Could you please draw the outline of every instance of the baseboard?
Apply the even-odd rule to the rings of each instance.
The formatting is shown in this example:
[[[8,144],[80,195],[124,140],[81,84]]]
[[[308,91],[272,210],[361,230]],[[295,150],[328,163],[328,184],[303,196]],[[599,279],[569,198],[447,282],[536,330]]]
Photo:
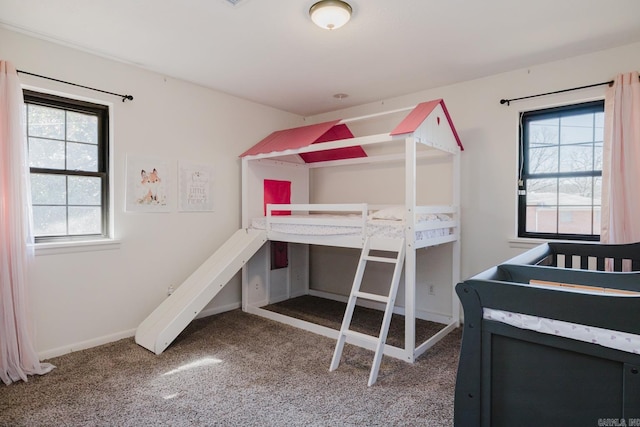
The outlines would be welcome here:
[[[426,310],[416,309],[415,317],[422,320],[431,321],[436,323],[447,324],[451,321],[451,314],[441,313]],[[309,295],[345,303],[348,301],[348,296],[339,295],[323,291],[314,290],[310,290]],[[374,301],[362,300],[357,302],[358,306],[384,311],[385,307],[383,303],[376,302]],[[395,306],[393,310],[393,314],[405,315],[404,307],[400,306]]]
[[[135,335],[136,329],[132,329],[99,337],[92,339],[44,351],[38,353],[40,360],[44,360],[74,352],[110,343],[123,339],[132,337]]]
[[[304,289],[296,292],[292,292],[290,296],[290,298],[294,298],[299,297],[305,295],[307,295],[309,291]]]
[[[74,352],[87,349],[117,341],[122,339],[134,337],[135,335],[136,329],[131,329],[120,332],[103,336],[88,340],[40,352],[38,354],[41,361]],[[194,318],[198,319],[233,310],[241,307],[241,303],[235,303],[226,305],[213,307],[202,311]]]
[[[210,308],[202,310],[194,319],[198,319],[218,314],[236,309],[241,308],[241,304],[240,302],[234,303],[222,306],[217,306]]]
[[[336,301],[346,303],[348,300],[348,296],[341,295],[324,291],[322,291],[310,289],[308,295],[322,298]]]

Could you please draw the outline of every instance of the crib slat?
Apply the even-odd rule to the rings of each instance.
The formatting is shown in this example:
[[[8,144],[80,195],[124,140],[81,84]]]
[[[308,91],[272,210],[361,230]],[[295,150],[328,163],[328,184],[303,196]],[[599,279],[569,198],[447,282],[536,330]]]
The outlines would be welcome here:
[[[569,254],[565,254],[564,267],[565,268],[573,268],[573,255]]]
[[[614,271],[621,272],[622,270],[622,259],[617,258],[615,259],[614,260]]]
[[[605,269],[605,259],[602,257],[597,257],[597,270],[600,271],[604,271]]]
[[[632,271],[640,271],[640,260],[634,259],[632,261]]]
[[[585,255],[582,255],[580,258],[580,269],[584,270],[588,270],[589,268],[589,257]]]

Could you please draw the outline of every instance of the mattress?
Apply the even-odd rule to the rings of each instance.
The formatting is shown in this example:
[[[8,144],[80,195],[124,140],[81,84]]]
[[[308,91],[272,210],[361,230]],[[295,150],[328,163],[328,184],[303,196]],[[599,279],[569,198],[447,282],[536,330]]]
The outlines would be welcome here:
[[[483,308],[483,318],[487,320],[493,320],[519,328],[581,341],[631,353],[640,354],[640,336],[623,332],[610,330],[551,319],[488,308]]]
[[[275,232],[305,236],[353,236],[362,234],[362,215],[347,215],[315,214],[313,215],[287,215],[286,219],[292,221],[287,223],[276,222],[271,224],[271,230]],[[368,218],[366,222],[366,236],[372,236],[390,238],[404,238],[405,220]],[[420,240],[451,235],[451,229],[447,227],[439,227],[438,223],[444,223],[453,220],[448,215],[440,214],[426,214],[417,216],[416,227],[426,224],[434,225],[432,229],[416,231],[416,239]],[[252,218],[251,228],[266,230],[266,217]],[[318,219],[317,223],[313,223],[314,219]],[[282,215],[277,220],[282,220]]]

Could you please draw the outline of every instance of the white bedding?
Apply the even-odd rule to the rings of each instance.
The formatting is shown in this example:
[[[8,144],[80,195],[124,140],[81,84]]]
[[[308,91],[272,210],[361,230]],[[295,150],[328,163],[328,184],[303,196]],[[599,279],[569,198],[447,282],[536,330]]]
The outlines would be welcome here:
[[[483,308],[483,315],[484,319],[497,321],[516,327],[577,340],[600,345],[622,351],[638,354],[640,354],[640,336],[623,332],[608,330],[596,327],[588,326],[562,321],[493,309]]]
[[[295,223],[295,219],[309,219],[311,215],[287,215],[286,219],[292,219],[294,223],[271,223],[271,231],[290,234],[308,236],[348,236],[359,235],[363,232],[358,222],[361,215],[346,215],[314,214],[313,218],[338,220],[335,223],[345,220],[345,225],[322,225],[306,223]],[[374,219],[370,216],[366,223],[367,236],[373,236],[391,238],[404,238],[405,221],[390,219]],[[424,239],[445,236],[451,234],[450,228],[438,228],[420,231],[416,232],[416,239]],[[418,216],[416,224],[451,221],[450,217],[443,214],[425,214]],[[252,218],[251,227],[257,229],[266,229],[266,217]],[[279,216],[277,220],[282,220],[283,216]]]

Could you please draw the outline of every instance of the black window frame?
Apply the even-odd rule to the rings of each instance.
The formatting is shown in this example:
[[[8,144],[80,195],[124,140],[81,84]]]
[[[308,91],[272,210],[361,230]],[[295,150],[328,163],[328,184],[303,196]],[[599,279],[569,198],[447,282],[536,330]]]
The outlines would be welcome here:
[[[68,229],[66,235],[35,236],[35,243],[67,241],[82,241],[109,238],[111,233],[109,216],[110,212],[109,157],[109,106],[61,96],[24,89],[23,93],[24,103],[61,109],[68,111],[94,115],[98,118],[97,123],[97,150],[98,154],[97,165],[97,172],[65,169],[55,169],[36,167],[30,167],[30,174],[46,174],[70,176],[77,176],[98,177],[101,181],[101,233],[85,234],[68,234]],[[28,116],[25,125],[25,130],[28,144]]]
[[[579,234],[565,233],[531,232],[526,230],[527,218],[527,207],[526,202],[527,180],[533,178],[560,178],[583,177],[602,177],[602,170],[571,172],[561,172],[534,174],[529,171],[529,128],[528,123],[533,120],[571,116],[587,113],[604,113],[604,100],[598,100],[581,103],[543,109],[524,112],[520,114],[519,129],[520,133],[519,144],[519,165],[518,198],[517,229],[519,238],[526,238],[560,240],[600,241],[600,234]],[[556,220],[557,224],[560,220],[558,209]],[[594,211],[592,206],[592,216]]]

